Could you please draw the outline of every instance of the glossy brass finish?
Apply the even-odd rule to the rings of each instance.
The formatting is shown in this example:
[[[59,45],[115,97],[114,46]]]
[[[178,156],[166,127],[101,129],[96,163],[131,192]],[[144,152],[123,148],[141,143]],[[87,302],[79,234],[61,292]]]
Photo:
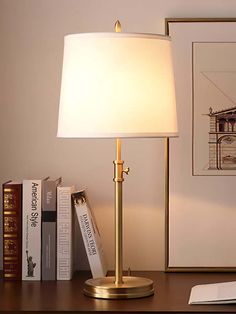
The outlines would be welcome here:
[[[116,182],[122,182],[124,181],[123,174],[123,166],[124,162],[120,160],[115,160],[114,162],[113,160],[114,168],[114,176],[113,181]]]
[[[139,298],[149,296],[154,293],[153,282],[152,280],[140,277],[123,276],[123,219],[122,196],[122,184],[124,180],[123,173],[129,174],[129,168],[123,169],[124,162],[121,158],[121,143],[120,139],[116,139],[116,160],[113,161],[114,167],[114,178],[113,180],[115,184],[115,277],[109,277],[90,279],[86,281],[84,291],[85,295],[92,297],[106,299],[116,299]]]
[[[115,24],[115,32],[121,32],[121,24],[118,19]]]
[[[140,277],[135,277],[123,276],[123,284],[115,284],[115,277],[107,277],[95,279],[90,279],[85,282],[85,287],[84,291],[85,295],[92,297],[104,299],[125,299],[146,297],[154,294],[153,282],[152,280]]]
[[[123,166],[124,162],[121,159],[121,143],[120,139],[116,139],[116,156],[117,160],[114,161],[114,177],[113,181],[115,182],[115,284],[122,284],[123,282],[122,278],[123,270],[123,227],[122,229],[123,224],[122,195],[122,182],[124,181],[123,174]]]
[[[123,281],[122,282],[123,264],[123,230],[122,225],[123,227],[122,221],[123,223],[122,202],[122,182],[115,182],[115,279],[116,277],[115,283],[120,285]]]

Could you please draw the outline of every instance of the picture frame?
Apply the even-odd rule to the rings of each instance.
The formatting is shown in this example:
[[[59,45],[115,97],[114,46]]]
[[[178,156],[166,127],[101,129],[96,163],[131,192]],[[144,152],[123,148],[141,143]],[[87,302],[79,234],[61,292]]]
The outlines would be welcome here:
[[[232,80],[236,82],[236,61],[231,52],[236,46],[236,18],[165,18],[165,33],[172,38],[173,58],[176,88],[177,111],[179,130],[179,138],[165,140],[165,202],[166,242],[165,271],[172,272],[205,271],[209,272],[236,271],[236,251],[234,247],[234,239],[236,239],[236,229],[235,225],[236,217],[235,194],[236,178],[234,168],[236,150],[233,147],[233,154],[226,152],[226,144],[234,142],[233,126],[228,127],[226,134],[222,134],[222,126],[214,122],[220,132],[212,131],[210,127],[217,118],[225,117],[234,106],[234,91],[231,85]],[[216,147],[221,150],[220,161],[215,161],[218,157]],[[224,51],[226,58],[222,58],[222,53],[219,49]],[[211,151],[215,151],[212,158]],[[212,139],[213,132],[216,138]],[[220,104],[224,108],[219,108]],[[221,156],[224,152],[225,156]]]

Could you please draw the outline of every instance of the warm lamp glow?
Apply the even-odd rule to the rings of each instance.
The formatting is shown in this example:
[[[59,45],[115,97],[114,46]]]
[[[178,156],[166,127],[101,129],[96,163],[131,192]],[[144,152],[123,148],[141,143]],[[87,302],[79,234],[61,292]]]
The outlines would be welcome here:
[[[86,280],[84,292],[87,296],[106,299],[137,298],[149,296],[154,293],[153,281],[144,277],[123,276],[123,261],[122,238],[123,234],[122,184],[124,180],[124,173],[128,174],[130,168],[124,169],[121,157],[121,145],[120,138],[127,137],[170,137],[177,136],[177,126],[174,82],[171,53],[171,42],[169,37],[158,35],[120,33],[122,27],[118,21],[115,28],[119,33],[98,33],[69,35],[65,37],[64,55],[58,127],[58,137],[75,138],[101,138],[105,137],[112,138],[117,138],[116,143],[117,151],[114,163],[115,204],[115,276]]]
[[[69,35],[65,37],[64,57],[58,128],[58,137],[150,137],[177,136],[177,131],[174,82],[171,53],[171,42],[168,37],[159,35],[113,33],[95,33],[91,34],[83,34]]]

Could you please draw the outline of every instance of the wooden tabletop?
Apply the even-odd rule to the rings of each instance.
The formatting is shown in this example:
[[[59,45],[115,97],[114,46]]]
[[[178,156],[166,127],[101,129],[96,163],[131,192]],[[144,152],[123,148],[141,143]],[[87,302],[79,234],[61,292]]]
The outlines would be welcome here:
[[[148,277],[154,281],[155,291],[154,296],[139,299],[121,300],[103,300],[90,298],[83,295],[83,283],[89,276],[89,272],[77,272],[72,281],[32,282],[8,282],[0,281],[0,312],[11,311],[15,313],[34,312],[51,313],[62,312],[81,313],[106,312],[110,313],[115,312],[116,314],[123,313],[166,313],[214,313],[236,313],[236,305],[188,305],[188,301],[191,287],[197,284],[203,284],[236,280],[236,273],[175,273],[153,272],[135,272],[131,275]]]

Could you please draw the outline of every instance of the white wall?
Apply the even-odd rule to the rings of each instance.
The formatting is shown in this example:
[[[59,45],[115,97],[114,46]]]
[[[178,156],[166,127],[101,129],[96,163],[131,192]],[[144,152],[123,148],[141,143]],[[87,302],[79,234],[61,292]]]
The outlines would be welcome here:
[[[0,0],[0,145],[1,149],[0,184],[9,179],[20,179],[30,177],[43,177],[49,175],[53,177],[63,176],[65,184],[76,184],[79,189],[86,187],[100,228],[106,253],[109,261],[109,268],[113,269],[113,174],[112,161],[114,157],[115,144],[113,140],[66,140],[56,138],[60,81],[63,47],[63,36],[68,33],[102,31],[113,31],[114,22],[119,18],[124,32],[164,33],[164,17],[235,17],[236,2],[231,0],[118,0]],[[125,232],[124,245],[124,266],[142,270],[164,270],[164,173],[163,140],[123,140],[123,157],[127,165],[131,167],[131,172],[124,185]]]

